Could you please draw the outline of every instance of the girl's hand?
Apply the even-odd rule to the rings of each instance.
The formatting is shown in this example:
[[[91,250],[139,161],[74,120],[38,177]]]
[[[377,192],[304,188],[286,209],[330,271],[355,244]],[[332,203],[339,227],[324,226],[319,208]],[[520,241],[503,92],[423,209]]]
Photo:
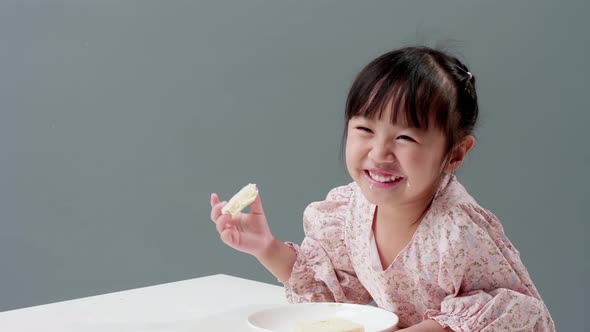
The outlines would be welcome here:
[[[217,194],[212,193],[210,201],[211,207],[211,220],[216,224],[216,228],[222,241],[234,249],[251,254],[257,257],[265,251],[270,245],[274,238],[271,233],[264,213],[259,193],[250,207],[250,213],[241,213],[234,217],[229,213],[221,214],[221,209],[228,202],[224,201],[220,202]]]

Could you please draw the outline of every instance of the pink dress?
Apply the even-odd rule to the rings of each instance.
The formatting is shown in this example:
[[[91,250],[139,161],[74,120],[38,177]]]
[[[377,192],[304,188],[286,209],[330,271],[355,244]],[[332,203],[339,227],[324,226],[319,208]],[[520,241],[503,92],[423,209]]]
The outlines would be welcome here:
[[[366,304],[374,300],[377,306],[398,314],[401,326],[410,326],[432,318],[444,327],[449,327],[455,331],[555,331],[554,323],[516,250],[504,233],[500,222],[492,213],[480,207],[453,175],[447,175],[442,182],[429,209],[408,244],[386,270],[382,269],[372,230],[372,222],[376,207],[365,199],[359,187],[354,183],[331,190],[324,201],[311,203],[304,212],[304,229],[306,237],[300,246],[287,242],[298,255],[290,278],[285,284],[288,301],[293,302],[342,302]]]

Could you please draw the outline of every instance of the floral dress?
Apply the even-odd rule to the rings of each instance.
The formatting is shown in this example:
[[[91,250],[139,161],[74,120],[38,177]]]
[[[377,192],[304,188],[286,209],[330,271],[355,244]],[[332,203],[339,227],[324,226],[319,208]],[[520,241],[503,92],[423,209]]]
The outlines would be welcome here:
[[[284,284],[289,302],[342,302],[367,304],[374,300],[377,305],[399,315],[399,326],[411,326],[427,319],[436,320],[442,327],[449,327],[455,331],[555,331],[554,323],[516,250],[504,233],[501,223],[492,213],[480,207],[453,175],[446,175],[437,191],[430,207],[427,211],[409,243],[386,269],[382,268],[372,230],[372,223],[376,206],[367,201],[355,183],[331,189],[325,201],[311,203],[304,212],[304,231],[306,236],[300,246],[286,242],[298,254],[290,279]]]

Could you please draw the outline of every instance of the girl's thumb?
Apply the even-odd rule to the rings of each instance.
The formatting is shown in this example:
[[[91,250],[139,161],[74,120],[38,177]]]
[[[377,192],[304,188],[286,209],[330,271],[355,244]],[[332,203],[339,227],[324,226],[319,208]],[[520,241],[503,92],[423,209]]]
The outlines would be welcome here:
[[[264,215],[263,207],[262,204],[260,196],[260,193],[258,193],[255,199],[251,205],[250,208],[250,212],[253,214],[257,214]]]

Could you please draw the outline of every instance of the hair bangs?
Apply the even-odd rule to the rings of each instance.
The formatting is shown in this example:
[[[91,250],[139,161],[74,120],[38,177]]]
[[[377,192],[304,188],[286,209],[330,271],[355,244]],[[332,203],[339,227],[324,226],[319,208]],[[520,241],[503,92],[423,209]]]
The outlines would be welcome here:
[[[392,70],[381,77],[365,77],[364,81],[362,76],[357,79],[357,89],[352,89],[348,99],[346,111],[347,121],[356,116],[361,116],[369,118],[380,118],[387,107],[392,109],[390,120],[392,124],[401,124],[427,131],[430,125],[430,121],[434,120],[434,125],[447,133],[450,123],[447,122],[452,103],[448,95],[448,87],[443,83],[444,79],[436,80],[429,79],[425,74],[420,72],[419,68],[411,68],[412,70]],[[435,113],[434,119],[430,116]]]

